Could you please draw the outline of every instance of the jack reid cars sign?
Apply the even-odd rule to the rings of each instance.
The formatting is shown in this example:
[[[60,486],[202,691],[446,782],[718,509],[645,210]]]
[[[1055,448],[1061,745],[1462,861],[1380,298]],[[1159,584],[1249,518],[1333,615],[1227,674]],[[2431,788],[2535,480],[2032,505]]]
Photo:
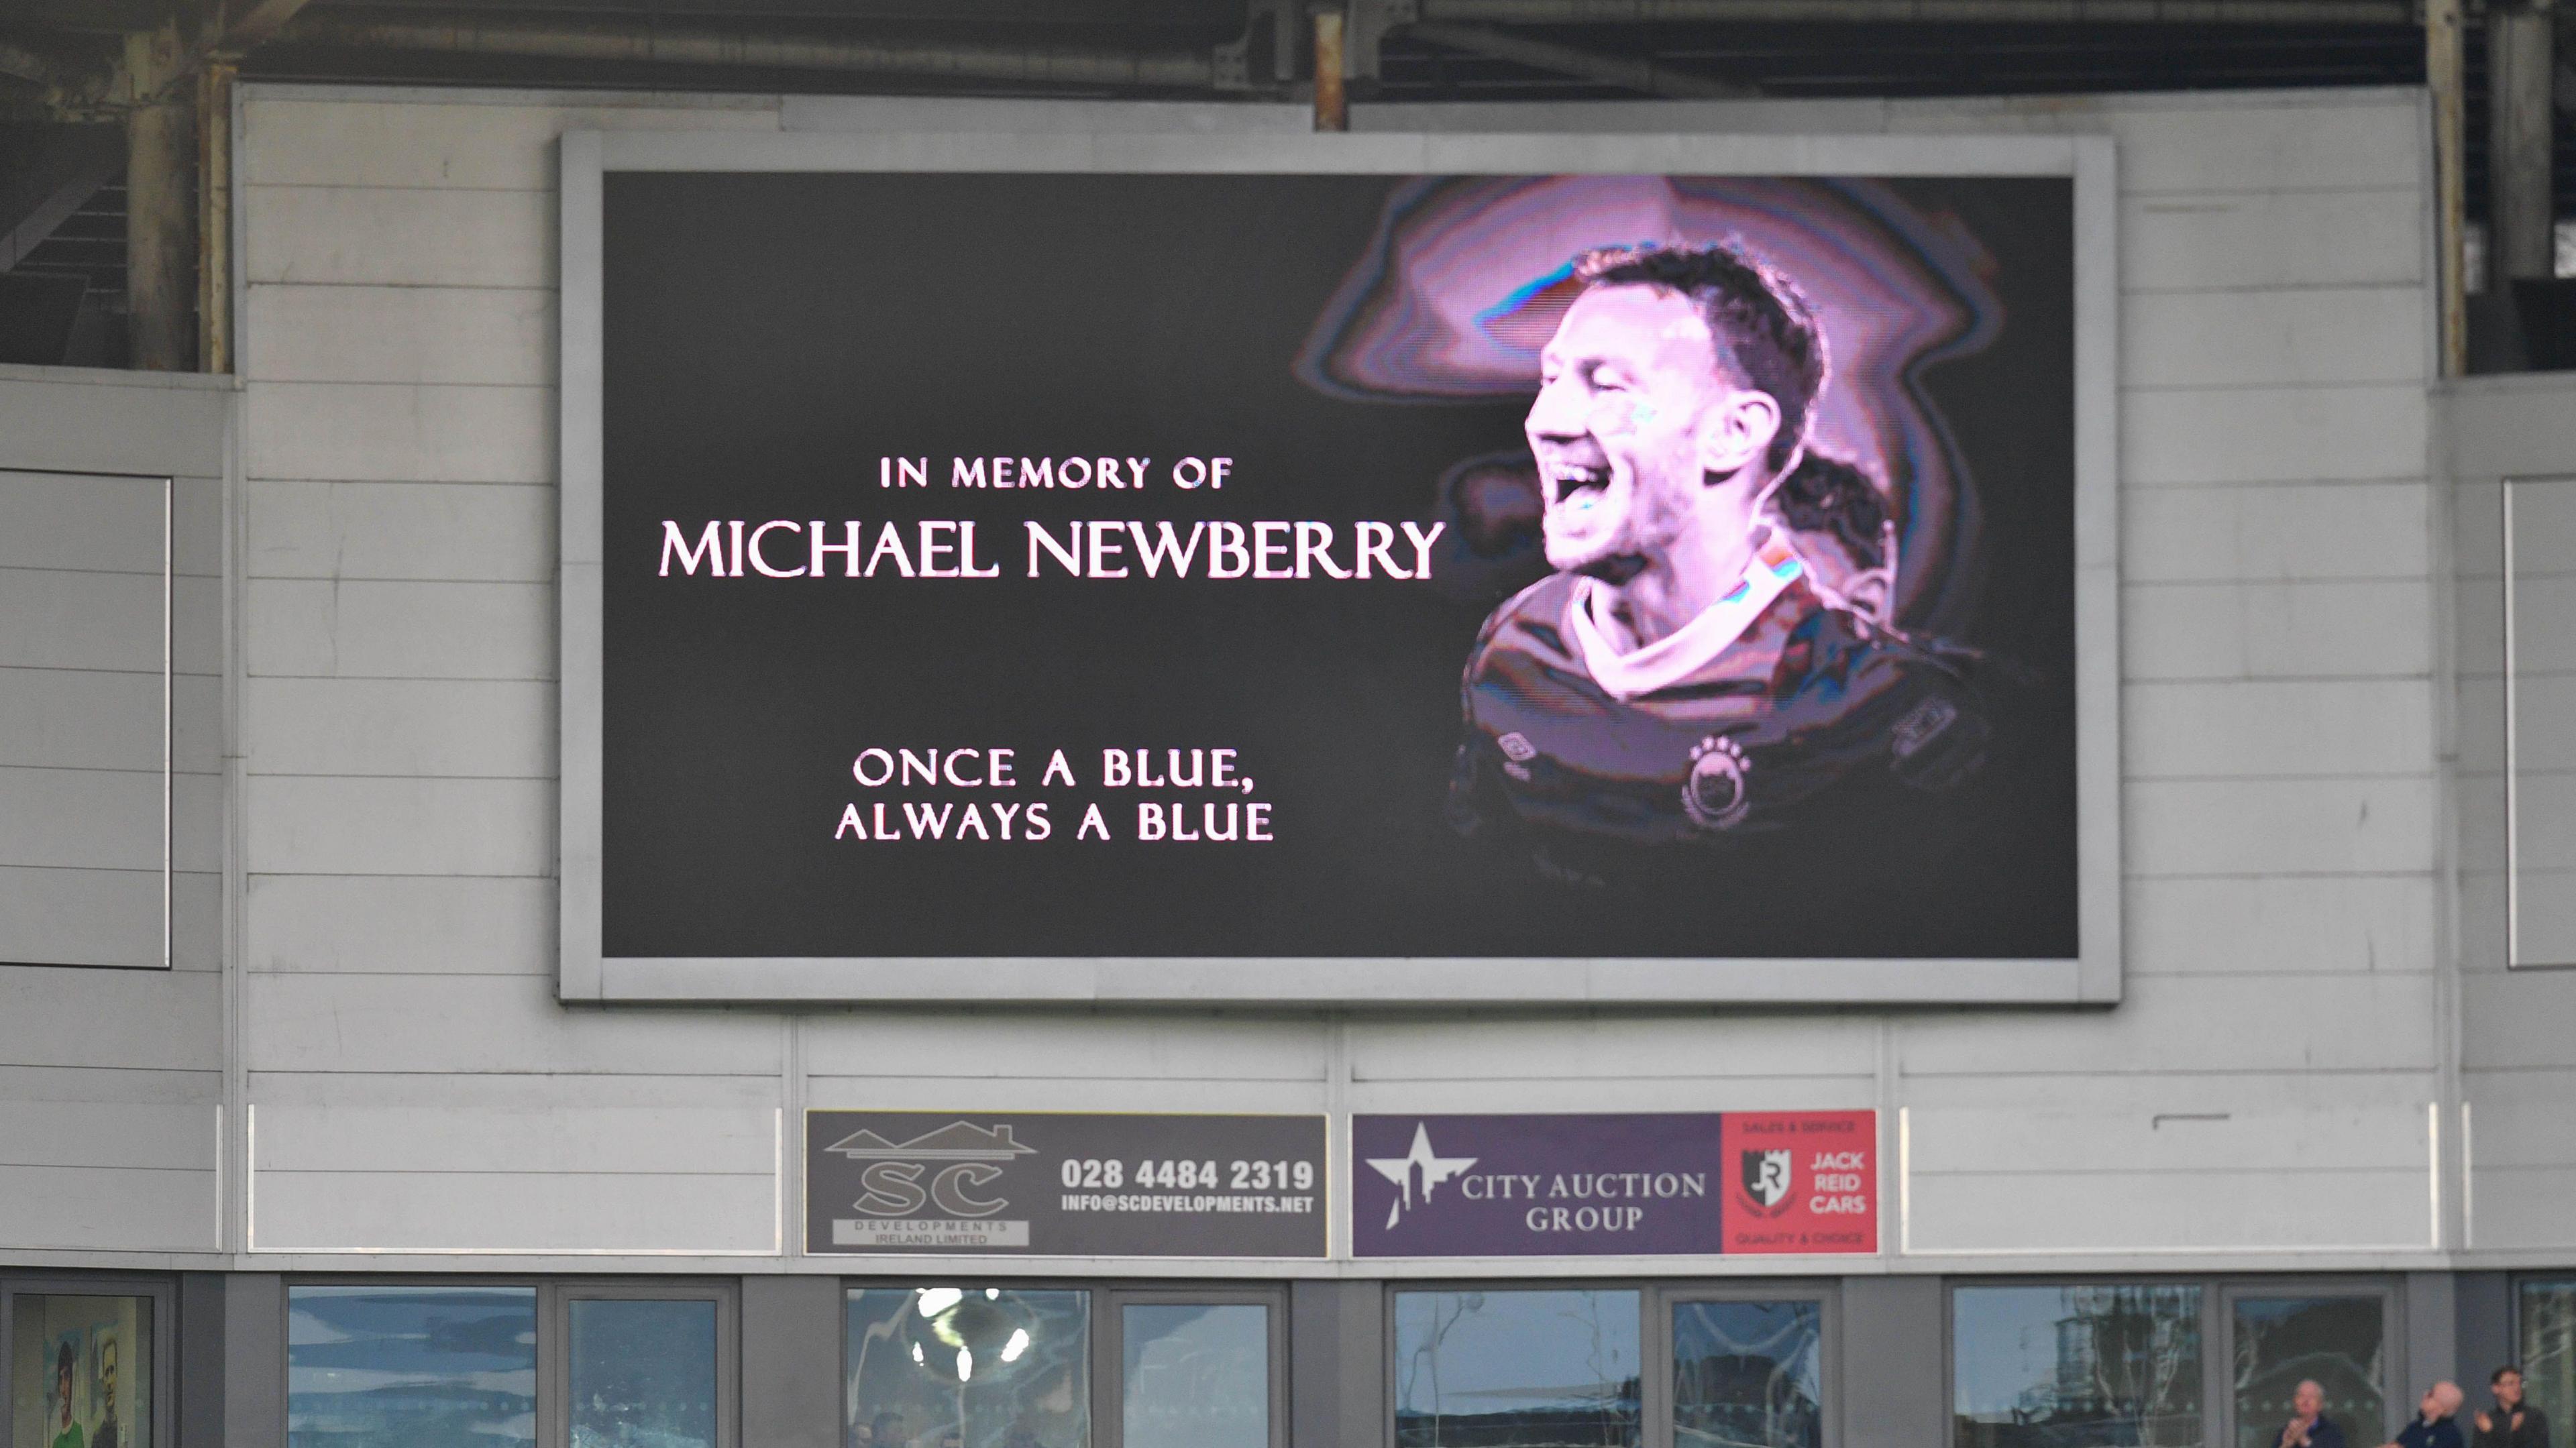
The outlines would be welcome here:
[[[807,1115],[807,1249],[810,1253],[1295,1258],[1325,1256],[1328,1230],[1325,1120],[1322,1116],[874,1112],[814,1110]]]
[[[1359,1257],[1460,1257],[1867,1253],[1877,1251],[1876,1122],[1872,1111],[1699,1114],[1363,1116],[1353,1118],[1353,1251]]]

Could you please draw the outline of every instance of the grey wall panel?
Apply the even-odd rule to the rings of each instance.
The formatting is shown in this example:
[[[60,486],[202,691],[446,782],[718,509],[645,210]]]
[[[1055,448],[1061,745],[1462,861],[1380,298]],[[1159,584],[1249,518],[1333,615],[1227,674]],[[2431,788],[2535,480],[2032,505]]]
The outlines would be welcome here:
[[[264,579],[320,579],[551,582],[556,568],[557,504],[552,488],[528,484],[498,484],[263,480],[246,486],[249,573]]]
[[[0,468],[47,469],[84,473],[219,478],[225,474],[234,390],[231,379],[172,373],[104,373],[0,364],[0,411],[11,423],[0,437]]]
[[[554,185],[552,141],[564,129],[777,129],[779,103],[776,97],[675,95],[542,98],[521,93],[455,92],[432,96],[386,92],[367,97],[327,96],[300,88],[270,88],[244,111],[240,174],[246,185],[364,186],[546,191]]]
[[[2123,487],[2131,490],[2224,483],[2423,479],[2430,430],[2421,384],[2400,382],[2327,388],[2245,387],[2207,383],[2128,393],[2122,397]]]
[[[2405,1274],[2403,1381],[2390,1384],[2389,1404],[2393,1418],[2411,1417],[2420,1394],[2435,1381],[2458,1378],[2458,1308],[2454,1274],[2435,1270]]]
[[[1938,1279],[1919,1277],[1853,1277],[1844,1279],[1841,1296],[1842,1430],[1844,1448],[1943,1448],[1948,1438],[1948,1391],[1942,1346],[1948,1339],[1943,1285]],[[1847,1365],[1869,1365],[1858,1371]]]
[[[2519,1362],[2509,1274],[2498,1271],[2471,1271],[2455,1274],[2454,1285],[2457,1379],[2468,1392],[2470,1414],[2491,1402],[2485,1392],[2489,1375],[2498,1367]]]
[[[842,1440],[842,1290],[836,1278],[756,1276],[741,1281],[742,1443],[760,1448],[838,1448]]]
[[[285,1448],[287,1419],[286,1314],[284,1279],[275,1273],[235,1273],[227,1277],[224,1295],[225,1337],[223,1415],[225,1448]]]
[[[222,1448],[226,1441],[225,1400],[226,1276],[216,1272],[183,1273],[179,1282],[176,1344],[176,1420],[177,1448]]]
[[[1291,1285],[1289,1302],[1290,1440],[1301,1448],[1382,1448],[1392,1437],[1391,1407],[1387,1397],[1386,1285],[1375,1280],[1300,1281]]]

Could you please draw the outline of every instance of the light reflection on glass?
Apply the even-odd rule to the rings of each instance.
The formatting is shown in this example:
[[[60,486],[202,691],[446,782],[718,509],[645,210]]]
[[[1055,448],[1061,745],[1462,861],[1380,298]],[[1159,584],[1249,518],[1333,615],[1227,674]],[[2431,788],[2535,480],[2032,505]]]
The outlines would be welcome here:
[[[1630,1448],[1640,1442],[1641,1308],[1637,1291],[1400,1292],[1395,1299],[1396,1436],[1399,1448]]]
[[[852,1448],[1089,1448],[1088,1292],[938,1286],[921,1289],[869,1288],[851,1290],[846,1297],[845,1442]]]
[[[1821,1308],[1817,1302],[1681,1302],[1673,1307],[1675,1448],[1821,1448]]]
[[[1268,1309],[1256,1304],[1130,1304],[1122,1310],[1122,1420],[1124,1448],[1267,1448],[1270,1436]]]
[[[321,1286],[290,1287],[288,1323],[288,1440],[291,1448],[503,1448],[535,1442],[536,1291],[527,1287]]]
[[[1954,1448],[2197,1448],[2205,1441],[2200,1287],[2191,1285],[2102,1285],[1960,1288],[1953,1295]]]
[[[2377,1443],[2386,1437],[2383,1359],[2384,1315],[2382,1299],[2376,1296],[2241,1298],[2233,1307],[2236,1437],[2239,1448],[2274,1448],[2293,1410],[2292,1397],[2300,1381],[2315,1380],[2325,1392],[2324,1416],[2340,1427],[2347,1444]]]

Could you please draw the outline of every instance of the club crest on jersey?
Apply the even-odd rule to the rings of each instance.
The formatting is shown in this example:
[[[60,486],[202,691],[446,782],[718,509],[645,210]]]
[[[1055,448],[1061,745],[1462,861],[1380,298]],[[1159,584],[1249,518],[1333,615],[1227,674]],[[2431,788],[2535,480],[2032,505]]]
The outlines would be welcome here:
[[[1710,831],[1733,828],[1749,814],[1750,802],[1747,781],[1750,765],[1741,747],[1731,737],[1714,735],[1703,739],[1689,751],[1691,762],[1681,788],[1683,808],[1691,821]]]

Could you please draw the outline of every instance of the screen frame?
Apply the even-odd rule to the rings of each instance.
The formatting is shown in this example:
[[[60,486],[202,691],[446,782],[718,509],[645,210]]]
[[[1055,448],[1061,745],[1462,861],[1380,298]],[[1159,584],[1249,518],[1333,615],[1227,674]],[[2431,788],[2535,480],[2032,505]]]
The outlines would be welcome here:
[[[560,573],[559,998],[568,1001],[1376,1006],[2116,1004],[2122,989],[2117,444],[2117,214],[2115,145],[2107,135],[1317,133],[1161,134],[1117,129],[1115,107],[1081,106],[1048,131],[879,130],[867,132],[567,131],[560,140]],[[2070,177],[2074,210],[2076,742],[2079,954],[2061,959],[1936,958],[612,957],[603,954],[604,431],[603,182],[607,172],[1012,172],[1208,174],[1605,174]]]

